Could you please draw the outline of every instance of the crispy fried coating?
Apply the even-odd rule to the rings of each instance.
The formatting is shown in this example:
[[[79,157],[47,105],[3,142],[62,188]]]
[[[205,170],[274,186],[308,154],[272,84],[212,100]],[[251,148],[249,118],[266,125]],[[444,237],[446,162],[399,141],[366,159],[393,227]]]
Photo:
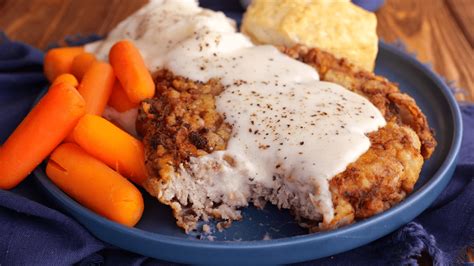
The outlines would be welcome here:
[[[424,160],[420,153],[420,142],[418,137],[411,128],[393,122],[389,122],[384,128],[369,134],[371,145],[370,149],[355,162],[349,165],[344,172],[337,175],[330,182],[330,187],[335,213],[334,219],[328,224],[321,224],[315,228],[310,228],[314,231],[336,228],[342,225],[347,224],[359,219],[367,218],[388,209],[402,200],[411,192],[419,176]]]

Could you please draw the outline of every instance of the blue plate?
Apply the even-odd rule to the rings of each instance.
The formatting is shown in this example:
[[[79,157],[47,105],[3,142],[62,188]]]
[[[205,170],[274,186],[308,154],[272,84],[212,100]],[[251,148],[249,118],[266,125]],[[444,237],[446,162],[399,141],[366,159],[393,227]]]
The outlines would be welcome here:
[[[44,165],[34,170],[38,181],[51,197],[99,239],[124,249],[163,260],[185,263],[198,263],[203,264],[228,262],[239,263],[290,263],[304,261],[328,256],[349,250],[371,242],[391,232],[412,220],[431,204],[448,183],[453,173],[461,141],[462,129],[461,115],[456,102],[445,83],[429,69],[412,57],[381,41],[375,72],[399,83],[401,90],[413,96],[428,118],[429,123],[436,133],[438,146],[432,157],[425,163],[421,175],[413,193],[398,205],[383,213],[337,230],[322,233],[308,234],[295,223],[289,212],[269,206],[263,210],[258,210],[252,207],[246,208],[243,212],[243,220],[234,223],[232,227],[221,233],[214,232],[215,240],[211,241],[195,233],[187,235],[175,225],[170,209],[144,193],[145,203],[145,213],[136,228],[129,228],[108,220],[88,210],[69,197],[54,185],[45,175]]]

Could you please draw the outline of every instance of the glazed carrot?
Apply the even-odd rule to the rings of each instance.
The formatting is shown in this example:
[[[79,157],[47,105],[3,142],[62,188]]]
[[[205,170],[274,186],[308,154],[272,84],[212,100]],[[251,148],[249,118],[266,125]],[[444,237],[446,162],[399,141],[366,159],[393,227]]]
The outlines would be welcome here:
[[[44,62],[44,70],[45,74],[49,81],[53,82],[52,81],[61,74],[67,73],[71,73],[71,66],[74,58],[78,55],[85,52],[83,47],[64,47],[62,48],[56,48],[49,50],[46,54]]]
[[[61,83],[63,82],[68,84],[74,87],[75,88],[77,88],[78,84],[78,82],[76,78],[71,74],[65,73],[67,74],[62,74],[60,75],[53,81],[52,86],[57,85],[55,84]]]
[[[146,179],[146,174],[144,148],[142,142],[136,139],[112,123],[99,116],[93,115],[85,115],[79,121],[73,132],[73,138],[75,142],[91,155],[107,164],[110,167],[139,185]]]
[[[113,68],[118,79],[123,87],[131,102],[138,103],[144,99],[153,97],[155,90],[154,84],[151,76],[138,49],[129,41],[125,40],[116,43],[111,49],[109,53],[109,60]]]
[[[112,90],[112,92],[108,102],[108,105],[112,107],[119,112],[124,112],[129,110],[138,106],[138,104],[131,102],[128,97],[123,88],[118,80],[117,79]]]
[[[99,214],[111,220],[127,226],[133,226],[140,220],[144,207],[143,199],[139,190],[131,183],[119,174],[111,169],[106,165],[93,157],[75,144],[69,143],[65,143],[60,145],[51,155],[46,168],[46,172],[48,176],[56,185],[73,198],[86,207]]]
[[[80,117],[84,116],[85,110],[85,102],[77,90],[68,84],[64,83],[60,83],[51,87],[45,95],[25,118],[3,145],[0,150],[0,188],[9,189],[15,186],[20,182],[37,166],[47,157],[75,126]]]
[[[93,54],[85,52],[76,56],[72,61],[71,72],[78,80],[82,79],[85,73],[92,64],[97,61],[95,56]]]
[[[114,72],[110,64],[103,62],[94,62],[86,72],[78,88],[79,93],[83,96],[86,103],[86,113],[93,114],[101,115],[103,112],[110,96],[114,84],[115,78]]]

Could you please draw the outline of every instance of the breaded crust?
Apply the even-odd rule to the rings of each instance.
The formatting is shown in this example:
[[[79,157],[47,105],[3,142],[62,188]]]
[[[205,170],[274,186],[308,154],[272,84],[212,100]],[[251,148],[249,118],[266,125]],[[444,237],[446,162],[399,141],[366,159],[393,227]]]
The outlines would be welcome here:
[[[328,224],[324,224],[311,228],[314,231],[336,228],[359,219],[367,218],[388,209],[402,200],[411,192],[418,178],[424,161],[420,153],[420,141],[415,132],[408,127],[390,121],[384,128],[369,134],[371,145],[370,149],[355,162],[349,165],[346,170],[330,180],[330,188],[335,211],[335,218]]]
[[[331,179],[330,186],[335,213],[334,219],[327,224],[318,219],[307,217],[308,212],[295,199],[292,195],[284,199],[275,197],[274,191],[256,187],[251,189],[256,195],[248,200],[259,206],[263,206],[263,201],[269,201],[282,207],[291,209],[302,226],[308,227],[312,231],[329,230],[374,215],[387,209],[404,199],[412,190],[418,178],[424,160],[432,154],[436,143],[425,117],[412,98],[400,92],[396,86],[384,78],[358,69],[346,62],[320,50],[298,46],[291,48],[280,48],[284,53],[316,68],[322,80],[337,83],[367,98],[380,110],[387,120],[386,126],[368,135],[372,144],[369,150],[343,172]],[[188,231],[195,229],[199,220],[206,220],[210,217],[226,221],[231,221],[241,218],[238,208],[245,206],[236,204],[229,200],[212,201],[202,192],[206,185],[206,180],[185,179],[177,173],[181,167],[185,166],[190,157],[202,156],[217,150],[224,150],[232,132],[232,128],[216,110],[215,97],[224,89],[218,80],[211,80],[206,83],[195,82],[182,77],[174,76],[170,71],[160,70],[156,75],[157,97],[143,102],[137,123],[139,131],[143,136],[146,149],[146,164],[150,175],[143,185],[149,193],[156,197],[163,203],[171,206],[178,225]],[[294,204],[279,204],[282,200]]]

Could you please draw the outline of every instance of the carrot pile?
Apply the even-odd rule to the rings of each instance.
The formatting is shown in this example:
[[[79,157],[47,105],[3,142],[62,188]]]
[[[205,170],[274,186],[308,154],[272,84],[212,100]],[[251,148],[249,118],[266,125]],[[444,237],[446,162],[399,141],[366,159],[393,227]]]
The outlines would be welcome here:
[[[147,177],[143,143],[112,123],[101,117],[107,104],[121,113],[137,107],[142,100],[153,97],[155,91],[153,81],[138,50],[131,42],[124,40],[114,44],[109,55],[109,63],[98,60],[93,54],[85,52],[82,46],[51,49],[45,56],[44,69],[45,75],[52,84],[47,92],[0,148],[0,189],[12,189],[24,179],[43,161],[49,157],[46,169],[47,175],[57,186],[86,207],[107,218],[127,226],[134,226],[140,219],[144,208],[142,194],[129,180],[140,186]]]

